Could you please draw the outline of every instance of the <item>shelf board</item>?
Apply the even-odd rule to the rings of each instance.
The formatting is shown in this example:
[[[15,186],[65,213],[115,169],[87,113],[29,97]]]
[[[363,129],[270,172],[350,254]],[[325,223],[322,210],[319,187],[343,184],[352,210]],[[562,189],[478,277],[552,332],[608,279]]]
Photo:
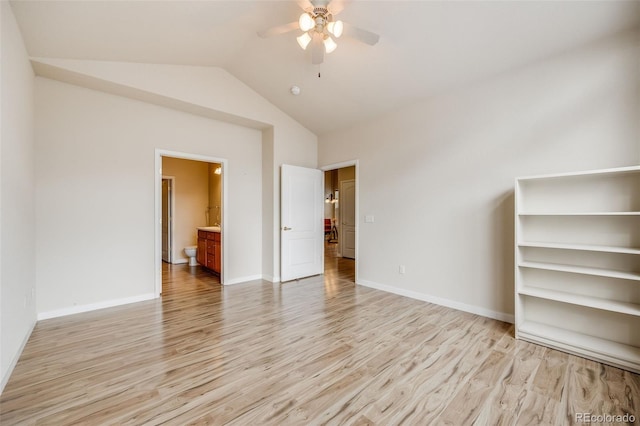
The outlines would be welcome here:
[[[561,328],[530,321],[524,321],[517,329],[518,337],[555,348],[564,351],[577,354],[590,356],[607,363],[640,373],[640,348],[633,346],[583,334]]]
[[[640,248],[622,247],[598,245],[572,244],[557,243],[537,242],[524,242],[517,245],[521,247],[546,248],[557,249],[576,250],[602,252],[611,253],[634,254],[640,254]]]
[[[600,176],[611,176],[640,173],[640,166],[628,166],[626,167],[614,168],[595,170],[562,173],[527,176],[519,177],[515,180],[520,181],[550,180],[557,179],[572,178]]]
[[[625,314],[629,315],[640,316],[640,304],[631,303],[611,300],[594,297],[575,294],[553,290],[531,287],[524,287],[517,294],[566,303]]]
[[[518,213],[518,216],[640,216],[640,212],[636,211],[622,211],[600,212],[578,212],[567,211],[563,212],[522,212]]]
[[[518,266],[528,268],[565,272],[578,274],[599,276],[623,279],[640,281],[640,273],[627,272],[605,269],[584,267],[551,263],[533,262],[526,262],[520,262]]]

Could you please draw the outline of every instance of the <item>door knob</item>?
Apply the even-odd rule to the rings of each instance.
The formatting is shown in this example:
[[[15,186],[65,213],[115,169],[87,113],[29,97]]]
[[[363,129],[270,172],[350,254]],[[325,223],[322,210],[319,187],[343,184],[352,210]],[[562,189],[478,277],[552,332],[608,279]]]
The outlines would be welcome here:
[[[282,230],[287,231],[293,229],[291,228],[286,226],[282,228],[284,229]]]

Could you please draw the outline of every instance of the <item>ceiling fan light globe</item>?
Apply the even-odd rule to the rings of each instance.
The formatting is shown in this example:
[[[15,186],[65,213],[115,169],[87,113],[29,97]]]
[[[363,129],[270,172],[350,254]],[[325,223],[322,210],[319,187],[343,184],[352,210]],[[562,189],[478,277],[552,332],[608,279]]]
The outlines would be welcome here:
[[[307,31],[311,29],[316,25],[314,20],[307,12],[301,14],[298,23],[301,30],[306,32]]]
[[[331,37],[327,36],[322,40],[327,54],[331,53],[337,48],[337,44],[335,42]]]
[[[303,50],[307,50],[306,49],[311,41],[312,40],[310,36],[306,31],[305,33],[298,37],[296,39],[298,43]]]
[[[344,26],[342,21],[338,20],[337,21],[329,22],[327,26],[328,31],[334,36],[338,38],[343,34]]]

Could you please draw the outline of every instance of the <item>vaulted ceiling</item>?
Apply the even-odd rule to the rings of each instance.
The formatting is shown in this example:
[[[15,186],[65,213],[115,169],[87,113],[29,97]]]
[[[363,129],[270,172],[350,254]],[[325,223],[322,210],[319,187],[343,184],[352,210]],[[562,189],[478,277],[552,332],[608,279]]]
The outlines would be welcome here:
[[[339,38],[337,51],[325,56],[324,64],[312,66],[309,52],[302,51],[295,40],[300,30],[262,40],[256,31],[297,20],[305,1],[125,1],[96,1],[18,0],[11,2],[30,56],[43,57],[212,66],[222,67],[318,135],[395,110],[455,87],[490,77],[588,43],[640,26],[640,1],[344,1],[334,0],[330,7],[340,8],[339,19],[380,34],[380,42],[372,47],[345,37]],[[293,84],[301,87],[301,95],[293,96],[289,90]]]

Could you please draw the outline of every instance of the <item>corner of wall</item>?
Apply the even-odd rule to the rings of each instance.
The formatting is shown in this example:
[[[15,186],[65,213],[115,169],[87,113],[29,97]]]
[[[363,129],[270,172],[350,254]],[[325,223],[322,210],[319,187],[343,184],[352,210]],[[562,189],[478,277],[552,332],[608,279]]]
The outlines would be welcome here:
[[[432,296],[425,293],[408,290],[393,286],[366,280],[359,279],[357,283],[359,285],[414,299],[461,311],[470,313],[484,317],[513,324],[515,321],[514,315],[503,312],[494,311],[480,306],[463,303],[454,300]]]
[[[0,258],[0,392],[4,389],[36,322],[35,293],[36,280],[35,271],[35,211],[34,90],[34,76],[23,39],[9,3],[3,0],[0,4],[0,96],[0,148],[2,154],[0,164],[0,248],[11,247],[10,251],[2,250]]]

